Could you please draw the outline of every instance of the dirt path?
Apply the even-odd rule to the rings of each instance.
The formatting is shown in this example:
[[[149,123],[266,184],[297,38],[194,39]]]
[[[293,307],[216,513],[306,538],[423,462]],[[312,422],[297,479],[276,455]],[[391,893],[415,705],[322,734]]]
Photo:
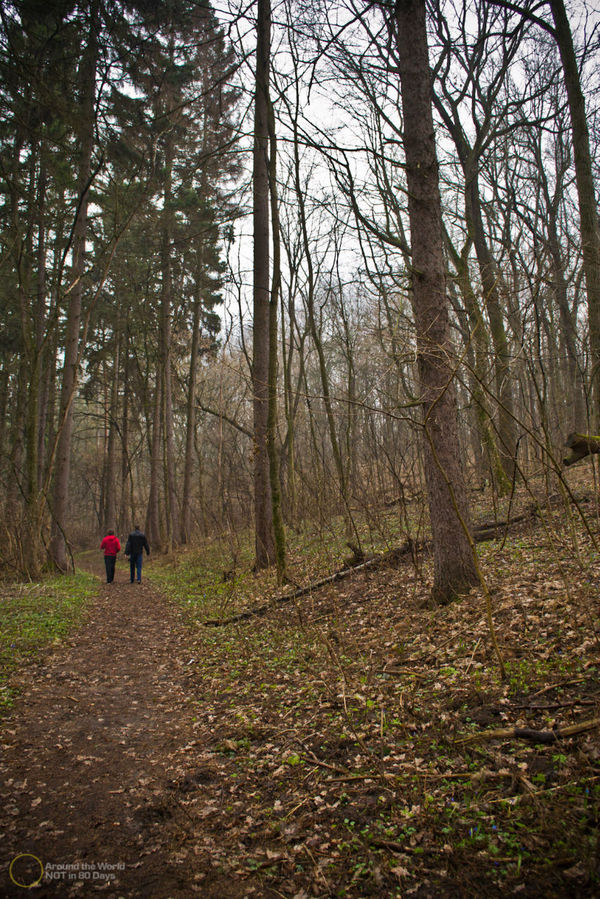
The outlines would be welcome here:
[[[113,896],[179,897],[199,893],[208,896],[235,895],[212,868],[209,847],[203,845],[190,856],[204,797],[196,776],[193,801],[185,792],[186,778],[202,764],[203,752],[194,721],[194,708],[186,693],[188,635],[175,610],[146,583],[131,585],[122,566],[113,585],[103,584],[83,626],[62,646],[25,672],[21,680],[22,692],[11,717],[0,730],[2,753],[0,764],[0,895],[21,896],[44,872],[35,896],[76,896],[98,891]]]

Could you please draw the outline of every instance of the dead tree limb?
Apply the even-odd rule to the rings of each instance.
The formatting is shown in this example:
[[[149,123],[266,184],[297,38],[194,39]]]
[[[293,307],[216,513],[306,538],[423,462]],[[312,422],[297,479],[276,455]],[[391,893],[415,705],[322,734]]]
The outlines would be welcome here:
[[[499,740],[514,738],[523,739],[537,743],[546,744],[551,744],[561,739],[590,730],[600,725],[600,718],[596,717],[565,727],[541,731],[528,728],[514,727],[502,728],[478,733],[456,741],[461,744],[484,741]]]
[[[568,437],[565,444],[571,451],[570,455],[563,458],[563,465],[569,466],[591,454],[600,454],[600,437],[590,435],[575,433],[571,433]]]
[[[205,620],[204,625],[210,627],[219,627],[244,621],[263,616],[277,606],[310,594],[326,586],[340,581],[357,572],[400,564],[408,558],[414,559],[415,554],[429,552],[431,545],[430,541],[413,541],[409,537],[403,545],[368,558],[358,564],[348,565],[333,574],[294,591],[274,598],[263,604],[227,618]],[[535,517],[537,509],[533,506],[526,512],[507,521],[497,522],[487,522],[473,529],[473,538],[475,542],[483,542],[497,536],[504,529],[515,523]]]
[[[371,558],[357,565],[344,568],[331,575],[296,590],[291,593],[276,597],[264,604],[225,619],[209,619],[204,622],[205,626],[217,627],[240,622],[264,615],[276,606],[296,599],[318,590],[325,586],[339,581],[356,572],[393,564],[404,556],[411,553],[414,543],[410,540],[401,547]]]

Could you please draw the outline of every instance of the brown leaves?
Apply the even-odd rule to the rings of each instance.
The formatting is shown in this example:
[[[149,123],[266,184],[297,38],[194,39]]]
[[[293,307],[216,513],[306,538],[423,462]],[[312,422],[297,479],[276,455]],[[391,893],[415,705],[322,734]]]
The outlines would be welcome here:
[[[3,735],[11,771],[2,777],[7,845],[16,850],[26,838],[42,844],[45,858],[93,852],[127,860],[118,895],[134,896],[144,882],[149,893],[284,897],[391,895],[494,894],[533,887],[547,895],[559,894],[564,885],[556,845],[564,862],[582,853],[597,825],[593,810],[600,774],[596,735],[580,727],[596,717],[600,691],[596,596],[572,557],[538,531],[482,549],[482,561],[493,590],[493,612],[510,678],[503,685],[491,656],[482,601],[477,593],[435,612],[422,606],[428,588],[409,566],[360,573],[254,621],[217,633],[179,628],[172,608],[146,587],[123,604],[115,594],[102,596],[88,625],[67,650],[23,676],[26,700]],[[583,888],[593,860],[586,848],[581,869],[570,863],[569,889]],[[517,738],[515,727],[542,733],[562,729],[548,746]],[[256,603],[264,602],[261,579],[255,578]],[[486,742],[461,742],[487,732]],[[599,567],[590,545],[589,565]]]

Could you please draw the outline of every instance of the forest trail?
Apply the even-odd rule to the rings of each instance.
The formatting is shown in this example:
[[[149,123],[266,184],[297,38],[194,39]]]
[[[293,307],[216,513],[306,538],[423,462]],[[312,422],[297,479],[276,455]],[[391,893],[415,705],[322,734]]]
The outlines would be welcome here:
[[[35,896],[75,896],[97,891],[120,896],[180,897],[199,892],[207,896],[238,895],[220,883],[218,872],[211,873],[210,851],[195,849],[193,867],[185,863],[188,852],[177,851],[197,833],[196,805],[202,807],[202,790],[194,790],[194,800],[180,793],[192,756],[196,771],[203,750],[194,727],[193,707],[186,695],[186,644],[190,637],[176,610],[146,582],[132,585],[122,563],[113,585],[103,584],[80,629],[68,641],[21,674],[20,695],[9,720],[2,722],[0,774],[0,854],[2,861],[0,892],[3,896],[19,896],[44,873]]]

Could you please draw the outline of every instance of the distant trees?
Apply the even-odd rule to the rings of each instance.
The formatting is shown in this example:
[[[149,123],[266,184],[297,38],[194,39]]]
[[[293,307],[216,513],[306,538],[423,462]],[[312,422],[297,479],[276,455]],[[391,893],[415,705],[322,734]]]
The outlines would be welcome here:
[[[232,161],[233,59],[210,7],[182,2],[159,8],[82,0],[77,3],[50,2],[42,11],[24,0],[7,7],[2,18],[2,54],[4,123],[0,151],[3,177],[2,258],[5,274],[1,299],[12,334],[0,360],[9,422],[4,434],[2,478],[12,526],[12,563],[34,573],[44,561],[44,541],[55,566],[66,571],[70,563],[68,546],[73,519],[70,471],[76,448],[79,394],[102,409],[106,435],[97,512],[99,526],[130,518],[132,437],[145,416],[154,429],[149,517],[155,541],[177,542],[191,523],[175,474],[178,439],[175,434],[174,383],[180,360],[190,348],[185,320],[193,320],[194,355],[214,345],[220,322],[212,310],[219,301],[219,240],[231,207],[226,197],[237,164]],[[193,415],[188,412],[189,427],[194,431]]]
[[[593,429],[597,414],[598,328],[594,281],[597,228],[597,42],[582,40],[582,26],[561,2],[435,2],[424,10],[434,114],[415,161],[406,142],[425,120],[400,93],[406,55],[400,52],[418,7],[406,2],[342,0],[327,4],[285,1],[272,14],[268,0],[245,7],[234,0],[216,16],[209,4],[180,0],[166,4],[50,0],[41,11],[29,0],[4,4],[0,26],[0,302],[4,325],[0,346],[0,491],[7,529],[3,563],[33,573],[50,557],[62,571],[70,565],[70,547],[97,529],[145,518],[152,541],[168,549],[201,533],[255,526],[255,563],[285,567],[283,524],[296,528],[311,520],[323,531],[334,515],[342,515],[346,538],[360,555],[364,514],[377,534],[391,508],[407,536],[446,526],[445,541],[472,583],[469,554],[461,540],[469,505],[460,470],[470,485],[505,492],[533,465],[554,461],[567,432]],[[419,227],[418,193],[426,142],[436,137],[443,256]],[[437,475],[446,502],[429,496],[430,515],[408,516],[408,497],[422,497]],[[441,567],[436,570],[436,591],[446,592]]]

